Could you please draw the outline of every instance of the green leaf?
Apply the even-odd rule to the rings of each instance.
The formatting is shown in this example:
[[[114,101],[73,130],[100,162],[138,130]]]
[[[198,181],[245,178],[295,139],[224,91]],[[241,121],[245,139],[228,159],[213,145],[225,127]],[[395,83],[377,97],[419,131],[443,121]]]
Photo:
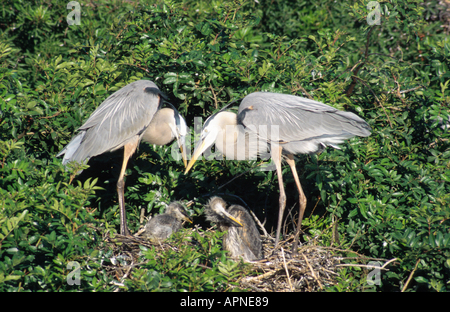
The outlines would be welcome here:
[[[166,78],[163,82],[163,84],[172,84],[176,82],[177,81],[177,77],[170,77]]]

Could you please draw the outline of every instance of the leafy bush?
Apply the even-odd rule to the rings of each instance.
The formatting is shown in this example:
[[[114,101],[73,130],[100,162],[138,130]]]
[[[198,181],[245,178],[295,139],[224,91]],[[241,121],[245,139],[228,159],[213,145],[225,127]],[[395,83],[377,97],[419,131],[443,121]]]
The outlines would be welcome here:
[[[1,9],[3,23],[0,27],[0,289],[5,291],[28,290],[64,291],[73,290],[112,291],[114,283],[103,267],[108,251],[103,250],[99,231],[116,232],[119,221],[115,187],[122,157],[120,151],[95,157],[86,165],[66,169],[55,156],[70,139],[75,131],[107,96],[132,81],[143,78],[153,80],[170,98],[193,128],[194,117],[207,117],[227,103],[255,91],[268,91],[309,96],[338,108],[352,111],[367,120],[373,130],[371,137],[352,139],[339,150],[328,150],[317,156],[299,156],[298,170],[309,203],[303,228],[308,235],[319,236],[323,245],[336,244],[331,233],[336,224],[340,239],[339,246],[373,258],[392,260],[376,291],[411,290],[448,291],[450,278],[450,213],[449,84],[450,44],[442,20],[430,18],[434,1],[427,2],[398,0],[380,2],[381,25],[368,25],[366,18],[373,13],[365,4],[329,1],[277,1],[260,3],[249,1],[103,1],[81,6],[81,25],[67,26],[67,2],[7,0]],[[170,157],[170,147],[150,148],[144,143],[128,165],[125,195],[131,231],[139,230],[141,209],[153,214],[171,200],[199,200],[189,208],[197,223],[202,224],[202,201],[215,192],[229,193],[244,200],[271,232],[276,224],[278,209],[277,179],[273,172],[258,170],[259,162],[199,161],[188,176],[183,175],[183,165]],[[134,272],[124,287],[129,290],[226,290],[240,267],[234,267],[220,254],[215,256],[211,273],[220,272],[220,266],[227,266],[230,274],[218,274],[216,279],[206,279],[192,263],[211,257],[211,250],[186,249],[182,253],[157,255],[167,260],[163,264],[152,261],[154,250],[142,249],[143,257],[150,261]],[[366,290],[366,271],[350,267],[343,270],[338,284],[327,290]],[[82,284],[78,286],[67,284],[68,264],[72,261],[80,262]],[[289,208],[297,204],[295,185],[289,170],[284,168]],[[289,213],[286,232],[291,231],[293,216]],[[218,237],[204,238],[215,245]],[[180,259],[192,259],[180,267]]]
[[[221,249],[221,244],[223,233],[219,232],[205,232],[204,235],[200,235],[196,232],[192,232],[192,237],[182,237],[182,235],[175,235],[171,239],[176,247],[172,249],[167,249],[162,251],[155,248],[141,247],[144,258],[149,260],[137,270],[134,271],[130,280],[126,280],[125,286],[127,290],[152,291],[222,291],[233,290],[232,286],[236,286],[233,280],[242,275],[245,264],[232,261],[226,258],[226,252]],[[194,248],[190,243],[193,239],[196,243]]]

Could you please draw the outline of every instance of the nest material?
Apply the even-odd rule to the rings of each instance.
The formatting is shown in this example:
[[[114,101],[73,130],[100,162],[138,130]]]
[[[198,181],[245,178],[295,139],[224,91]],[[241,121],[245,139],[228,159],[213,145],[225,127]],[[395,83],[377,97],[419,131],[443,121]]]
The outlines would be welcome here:
[[[253,262],[255,275],[244,277],[239,282],[242,287],[249,288],[253,291],[264,292],[292,292],[290,291],[303,292],[319,291],[326,287],[334,284],[337,276],[337,266],[342,258],[334,253],[329,249],[312,244],[314,243],[305,244],[298,249],[298,253],[294,255],[291,252],[293,236],[279,243],[278,249],[274,252],[274,244],[272,239],[263,238],[263,245],[265,258],[259,261]]]
[[[139,262],[141,255],[141,250],[140,245],[149,248],[155,247],[157,250],[162,252],[168,248],[175,249],[177,248],[168,243],[156,241],[151,241],[143,236],[126,236],[118,234],[115,234],[113,238],[108,235],[104,235],[103,240],[104,244],[103,248],[112,252],[111,256],[109,258],[110,265],[105,264],[103,265],[108,274],[114,275],[118,281],[122,281],[130,275],[132,269],[146,263],[147,262]],[[122,284],[118,282],[117,286],[122,286]]]
[[[264,255],[263,259],[249,263],[250,267],[248,275],[240,278],[236,281],[239,288],[257,292],[288,292],[292,291],[301,292],[319,291],[330,285],[334,284],[337,276],[338,265],[342,257],[333,250],[310,243],[300,246],[296,255],[291,252],[293,236],[279,243],[279,247],[274,253],[274,238],[262,236]],[[138,267],[144,263],[139,262],[141,250],[139,246],[143,246],[163,251],[169,249],[178,249],[169,242],[156,243],[139,236],[128,237],[116,234],[114,238],[104,237],[105,249],[112,251],[111,265],[104,265],[107,272],[115,276],[118,281],[122,281],[129,276],[133,268]],[[199,231],[195,229],[184,229],[184,231]]]

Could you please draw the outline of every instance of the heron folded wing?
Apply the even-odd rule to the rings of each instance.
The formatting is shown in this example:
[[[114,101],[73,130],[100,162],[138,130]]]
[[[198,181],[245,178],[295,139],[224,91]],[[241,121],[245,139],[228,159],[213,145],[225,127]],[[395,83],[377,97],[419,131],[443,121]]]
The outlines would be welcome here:
[[[356,135],[361,136],[366,136],[370,135],[370,128],[364,120],[352,113],[341,111],[322,103],[312,100],[292,95],[263,92],[255,92],[245,97],[242,102],[239,108],[238,122],[247,127],[254,126],[258,129],[258,135],[274,143],[279,141],[290,142],[291,146],[296,142],[303,142],[306,144],[315,144],[317,143],[310,143],[314,140],[328,145],[340,143],[344,140]],[[302,148],[308,151],[314,148]],[[296,150],[303,150],[300,147]]]
[[[130,141],[134,141],[136,136],[141,136],[150,123],[161,103],[160,98],[162,95],[157,87],[153,82],[145,80],[139,80],[128,85],[115,92],[104,101],[78,130],[83,133],[82,137],[76,137],[73,141],[76,139],[82,141],[74,141],[78,144],[78,150],[71,150],[71,160],[83,161],[87,158],[118,149]]]

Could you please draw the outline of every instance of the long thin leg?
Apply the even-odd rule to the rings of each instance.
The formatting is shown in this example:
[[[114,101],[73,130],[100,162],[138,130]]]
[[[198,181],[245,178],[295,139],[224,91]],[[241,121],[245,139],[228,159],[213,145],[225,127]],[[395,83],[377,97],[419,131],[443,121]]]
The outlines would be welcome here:
[[[294,158],[294,156],[290,154],[287,157],[286,161],[289,165],[293,174],[295,182],[296,183],[299,194],[299,214],[297,226],[295,234],[295,238],[294,240],[292,253],[295,254],[297,253],[297,249],[299,240],[299,234],[301,229],[301,225],[304,214],[306,207],[307,200],[302,189],[301,185],[296,168]]]
[[[119,203],[120,213],[120,235],[130,235],[130,233],[127,226],[126,215],[124,196],[124,188],[125,186],[124,177],[128,161],[131,156],[135,151],[138,143],[138,139],[134,142],[128,143],[124,145],[124,155],[123,162],[121,170],[117,184],[117,190]]]
[[[278,245],[279,241],[280,234],[282,221],[284,213],[286,202],[286,197],[283,182],[282,172],[281,165],[281,161],[282,147],[275,145],[271,146],[271,155],[276,167],[278,179],[280,193],[279,200],[279,213],[277,229],[276,233],[275,248],[276,249]]]

